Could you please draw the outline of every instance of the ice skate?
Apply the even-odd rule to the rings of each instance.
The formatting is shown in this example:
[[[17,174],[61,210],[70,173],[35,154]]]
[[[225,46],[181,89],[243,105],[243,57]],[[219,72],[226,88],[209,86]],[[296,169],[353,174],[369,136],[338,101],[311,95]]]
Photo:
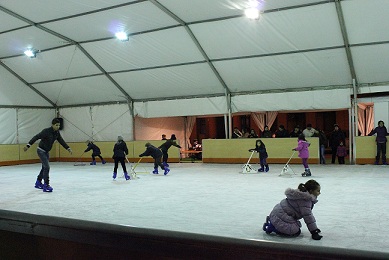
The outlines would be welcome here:
[[[35,184],[35,188],[39,189],[43,189],[43,185],[41,181],[37,180]]]
[[[155,169],[151,172],[154,174],[158,174],[158,168],[153,168]]]
[[[165,175],[167,175],[170,171],[171,170],[167,167],[165,167],[164,174]]]
[[[90,165],[96,165],[96,161],[95,160],[91,162]]]
[[[104,160],[102,160],[102,164],[106,164],[106,161]]]
[[[311,172],[310,169],[306,169],[304,173],[302,173],[302,177],[307,177],[311,176]]]
[[[53,190],[53,188],[48,184],[44,184],[43,187],[43,192],[52,192]]]
[[[268,172],[269,170],[269,165],[266,165],[265,168],[265,172]]]
[[[112,178],[115,180],[117,176],[117,173],[115,172],[113,172],[113,174]]]
[[[130,180],[130,177],[127,172],[124,172],[124,176],[126,180]]]

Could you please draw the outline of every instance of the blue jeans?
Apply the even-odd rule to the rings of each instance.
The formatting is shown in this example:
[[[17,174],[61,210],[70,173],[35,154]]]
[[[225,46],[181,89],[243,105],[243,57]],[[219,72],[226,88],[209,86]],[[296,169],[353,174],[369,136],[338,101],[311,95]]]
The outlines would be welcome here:
[[[325,156],[325,145],[320,145],[320,164],[324,164],[326,163]]]
[[[37,153],[40,159],[42,164],[42,168],[37,178],[41,182],[43,178],[45,184],[49,185],[49,173],[50,169],[49,160],[49,152],[47,152],[43,150],[38,148],[37,151]]]

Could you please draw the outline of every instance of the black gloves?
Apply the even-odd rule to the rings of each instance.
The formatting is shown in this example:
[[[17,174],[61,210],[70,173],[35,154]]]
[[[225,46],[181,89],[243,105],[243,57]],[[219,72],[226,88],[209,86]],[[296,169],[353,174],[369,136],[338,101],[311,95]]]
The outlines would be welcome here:
[[[312,239],[316,240],[320,240],[323,236],[322,237],[319,233],[322,231],[320,229],[316,229],[316,230],[311,231],[312,237]]]
[[[141,153],[139,156],[140,157],[142,157]]]

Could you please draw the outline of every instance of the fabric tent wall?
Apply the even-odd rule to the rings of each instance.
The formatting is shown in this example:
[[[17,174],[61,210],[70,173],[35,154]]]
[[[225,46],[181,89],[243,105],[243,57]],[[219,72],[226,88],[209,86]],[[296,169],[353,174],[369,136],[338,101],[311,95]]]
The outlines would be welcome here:
[[[60,115],[64,120],[64,128],[62,131],[63,138],[68,142],[84,142],[88,140],[101,141],[116,141],[118,135],[123,136],[124,140],[133,140],[133,120],[128,105],[122,104],[117,105],[94,106],[59,109]]]
[[[0,144],[19,144],[27,143],[32,137],[40,132],[43,128],[50,127],[52,119],[55,117],[55,109],[35,109],[7,108],[0,108]]]
[[[324,90],[293,92],[271,93],[232,96],[232,113],[239,112],[275,111],[309,110],[319,110],[326,109],[330,110],[351,108],[350,96],[351,94],[350,89],[338,89],[336,90]]]
[[[171,100],[159,101],[137,102],[134,103],[134,114],[144,118],[163,117],[186,116],[209,115],[220,114],[224,114],[228,113],[226,97],[210,97],[208,98],[201,98],[183,99]]]
[[[154,118],[147,118],[135,117],[135,140],[161,140],[161,135],[165,133],[168,140],[171,136],[171,134],[175,134],[181,146],[184,147],[185,141],[185,122],[184,117],[176,117]]]

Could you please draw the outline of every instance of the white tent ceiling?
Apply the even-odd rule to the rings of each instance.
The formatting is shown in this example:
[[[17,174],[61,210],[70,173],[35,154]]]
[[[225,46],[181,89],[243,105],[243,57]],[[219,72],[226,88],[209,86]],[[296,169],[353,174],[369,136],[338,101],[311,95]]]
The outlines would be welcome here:
[[[2,0],[0,6],[0,107],[66,107],[119,102],[139,102],[138,108],[145,101],[160,102],[166,100],[206,99],[210,97],[239,96],[278,92],[289,92],[319,90],[336,90],[352,89],[353,78],[358,88],[365,86],[376,86],[373,91],[388,90],[389,74],[389,34],[387,30],[389,0],[267,0],[263,6],[261,18],[257,20],[250,20],[244,16],[244,9],[248,7],[248,0],[70,0],[66,1],[60,0]],[[131,36],[128,42],[120,42],[113,35],[122,29]],[[29,47],[40,51],[35,58],[28,58],[22,53]],[[213,100],[211,104],[219,104],[221,100]],[[329,97],[337,96],[332,93]]]

